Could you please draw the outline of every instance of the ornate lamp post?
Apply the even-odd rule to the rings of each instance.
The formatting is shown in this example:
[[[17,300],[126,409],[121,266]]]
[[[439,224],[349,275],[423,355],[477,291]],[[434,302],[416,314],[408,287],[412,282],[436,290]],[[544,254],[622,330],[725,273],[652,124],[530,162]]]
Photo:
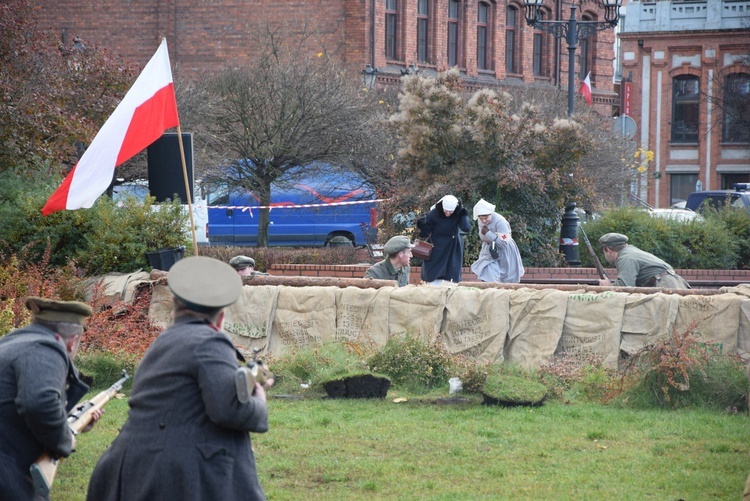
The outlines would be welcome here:
[[[568,111],[569,116],[573,114],[574,106],[575,52],[579,41],[590,37],[598,31],[615,27],[618,23],[620,16],[619,10],[623,0],[600,0],[605,10],[604,21],[577,21],[576,16],[576,5],[571,3],[570,12],[570,17],[568,21],[542,20],[540,14],[540,10],[545,0],[525,0],[525,18],[528,25],[551,34],[560,39],[564,39],[568,45],[569,56]]]

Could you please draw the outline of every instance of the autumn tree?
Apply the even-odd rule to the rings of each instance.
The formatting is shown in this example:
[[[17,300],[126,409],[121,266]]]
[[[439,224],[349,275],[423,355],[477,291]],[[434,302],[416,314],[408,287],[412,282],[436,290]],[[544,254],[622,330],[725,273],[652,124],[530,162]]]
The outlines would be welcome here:
[[[394,212],[424,211],[445,194],[453,193],[470,205],[482,197],[497,204],[498,209],[508,215],[527,264],[552,265],[559,261],[557,230],[562,212],[567,201],[595,201],[601,187],[597,185],[596,169],[589,169],[584,161],[594,151],[600,134],[593,134],[587,128],[603,128],[591,115],[585,120],[558,118],[545,107],[544,101],[517,99],[519,92],[500,89],[482,89],[470,95],[464,92],[458,71],[451,70],[434,78],[411,76],[404,78],[398,111],[390,118],[402,139],[396,172],[398,190],[391,201]],[[604,170],[611,173],[607,186],[616,185],[619,192],[623,187],[623,181],[631,175],[622,164],[620,150],[610,156]]]
[[[212,177],[253,192],[264,207],[270,203],[272,185],[292,184],[296,178],[314,176],[317,169],[343,169],[367,171],[361,168],[366,157],[378,161],[375,146],[380,113],[375,97],[363,88],[360,75],[343,65],[338,58],[323,51],[312,55],[303,49],[303,44],[292,45],[286,37],[277,32],[267,31],[256,61],[245,67],[228,69],[192,89],[193,97],[184,101],[196,103],[195,95],[201,95],[202,107],[191,106],[197,113],[190,120],[199,116],[205,131],[205,140],[215,154],[215,162],[222,166]],[[267,246],[268,210],[261,210],[259,218],[258,246]]]
[[[70,170],[134,80],[135,74],[132,68],[106,51],[89,45],[77,37],[65,44],[57,40],[52,32],[40,30],[37,26],[33,4],[30,0],[11,0],[0,4],[0,86],[0,172],[14,169],[20,174],[29,171],[28,166],[46,165],[52,180]]]

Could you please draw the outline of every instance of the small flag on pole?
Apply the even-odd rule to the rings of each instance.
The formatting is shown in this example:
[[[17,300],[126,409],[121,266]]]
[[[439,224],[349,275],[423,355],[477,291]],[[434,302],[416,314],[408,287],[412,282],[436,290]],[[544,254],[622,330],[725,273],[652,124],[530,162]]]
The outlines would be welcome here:
[[[115,168],[145,149],[167,130],[179,126],[179,120],[166,40],[164,39],[131,88],[95,137],[76,165],[49,199],[41,211],[45,215],[61,210],[72,210],[91,207],[99,196],[103,194],[112,182]]]
[[[592,103],[592,92],[590,80],[590,72],[588,72],[585,78],[581,83],[580,87],[579,92],[583,97],[590,106]]]

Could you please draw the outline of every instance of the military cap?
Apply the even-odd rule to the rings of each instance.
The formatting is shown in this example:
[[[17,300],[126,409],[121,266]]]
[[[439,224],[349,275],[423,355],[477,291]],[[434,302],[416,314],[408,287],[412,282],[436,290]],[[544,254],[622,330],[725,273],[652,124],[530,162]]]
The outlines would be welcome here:
[[[405,236],[393,236],[385,245],[383,250],[386,255],[390,255],[395,254],[405,249],[415,247],[411,243],[409,237]]]
[[[232,258],[228,263],[236,270],[240,270],[249,266],[255,267],[255,260],[249,256],[239,255]]]
[[[33,318],[51,322],[65,322],[83,325],[86,317],[89,317],[93,311],[91,307],[84,303],[76,301],[60,301],[31,296],[27,298],[25,302],[26,307],[33,313]]]
[[[628,243],[628,237],[622,234],[616,233],[607,233],[599,238],[599,243],[603,246],[610,246],[624,244]]]
[[[194,311],[203,312],[225,307],[235,303],[242,292],[242,283],[241,278],[231,266],[224,262],[213,258],[200,256],[194,256],[177,261],[170,269],[168,273],[168,283],[171,293]]]

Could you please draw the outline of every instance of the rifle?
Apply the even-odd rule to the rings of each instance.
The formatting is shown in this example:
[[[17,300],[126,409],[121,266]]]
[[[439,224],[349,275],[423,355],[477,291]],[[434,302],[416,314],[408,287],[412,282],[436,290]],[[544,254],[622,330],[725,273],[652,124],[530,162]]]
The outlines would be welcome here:
[[[256,359],[260,348],[253,348],[253,358],[247,364],[247,366],[238,368],[235,375],[235,380],[238,399],[241,403],[247,403],[254,392],[256,382],[262,385],[268,380],[275,377],[262,362],[264,361]]]
[[[106,390],[102,391],[93,398],[76,406],[68,415],[67,422],[74,435],[77,434],[91,423],[93,412],[102,408],[120,391],[129,377],[124,369],[121,378]],[[49,452],[44,451],[30,468],[30,472],[35,492],[39,495],[45,497],[49,496],[58,465],[58,459],[53,457]]]
[[[609,280],[609,279],[605,272],[603,267],[592,246],[586,234],[582,224],[578,224],[581,231],[587,248],[593,260],[595,266],[601,279]]]

